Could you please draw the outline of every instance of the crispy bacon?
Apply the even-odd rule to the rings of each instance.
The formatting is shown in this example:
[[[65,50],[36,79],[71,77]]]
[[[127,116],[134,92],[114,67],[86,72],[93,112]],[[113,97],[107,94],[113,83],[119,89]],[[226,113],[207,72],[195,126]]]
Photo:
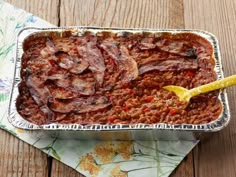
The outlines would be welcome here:
[[[87,81],[84,77],[84,79],[74,76],[68,77],[66,74],[61,73],[55,74],[48,76],[47,80],[52,80],[56,86],[63,88],[71,92],[77,92],[82,95],[93,95],[95,92],[95,82],[91,81]]]
[[[72,48],[75,46],[74,39],[75,38],[58,38],[54,39],[55,46],[58,50],[59,51],[64,51],[62,52],[70,53]]]
[[[73,67],[68,71],[75,74],[80,74],[81,73],[88,68],[89,65],[88,62],[84,61],[85,60],[79,59],[77,57],[76,62],[76,63],[77,64],[73,65]]]
[[[129,52],[127,48],[123,46],[120,46],[121,56],[118,61],[118,62],[121,67],[121,68],[123,71],[122,76],[123,74],[122,79],[123,81],[128,82],[135,79],[138,75],[138,69],[136,61],[129,55]]]
[[[91,96],[89,97],[82,97],[72,100],[65,101],[57,100],[53,100],[49,105],[50,109],[56,112],[63,113],[67,113],[71,112],[82,113],[98,111],[103,109],[106,108],[111,105],[111,104],[105,96]]]
[[[115,41],[112,39],[108,39],[104,41],[100,44],[100,47],[114,60],[116,64],[118,64],[117,61],[121,54],[117,45],[116,41]]]
[[[56,99],[70,99],[74,98],[79,94],[77,94],[71,90],[60,87],[55,87],[53,88],[49,89],[51,93],[53,98]]]
[[[38,105],[42,111],[47,117],[49,120],[53,118],[53,112],[48,108],[47,104],[49,99],[52,97],[50,92],[48,88],[44,85],[44,81],[40,80],[37,76],[34,76],[32,75],[28,77],[26,81],[26,84],[29,89],[29,91],[31,95],[34,100]]]
[[[103,43],[99,46],[105,51],[106,51],[115,62],[118,66],[119,70],[121,73],[121,80],[125,82],[128,82],[135,79],[138,75],[138,69],[136,61],[129,55],[129,53],[128,49],[124,46],[120,46],[120,50],[116,44],[109,42],[111,41],[107,41]]]
[[[48,38],[46,42],[46,47],[41,50],[40,53],[43,58],[45,58],[56,53],[58,51],[53,42]]]
[[[59,60],[58,65],[62,68],[67,69],[67,70],[73,67],[74,63],[73,58],[66,53],[64,52],[59,52],[55,54],[57,55],[56,56]]]
[[[138,47],[142,50],[152,49],[156,48],[156,44],[154,44],[154,38],[145,38],[143,39],[142,39],[138,46],[140,46]]]
[[[37,58],[33,59],[35,60],[29,60],[27,63],[27,67],[24,71],[25,74],[36,73],[34,74],[43,73],[45,76],[52,68],[48,61],[49,60],[46,60],[40,57]]]
[[[44,81],[42,81],[36,76],[31,75],[31,76],[28,77],[26,81],[26,85],[28,86],[30,92],[36,103],[40,106],[47,103],[48,98],[49,100],[50,94],[50,93],[48,89],[46,88],[48,87],[44,87],[45,85],[44,86]]]
[[[74,89],[79,93],[82,95],[93,95],[95,92],[95,84],[94,82],[86,81],[85,79],[81,79],[77,77],[74,77],[71,84]]]
[[[104,72],[106,68],[104,63],[104,59],[102,55],[100,50],[98,49],[96,45],[97,43],[97,38],[95,37],[90,36],[89,38],[85,38],[85,37],[81,39],[81,45],[77,46],[78,53],[82,56],[82,59],[89,63],[89,68],[93,73],[98,85],[100,86],[103,84],[104,76]]]
[[[71,82],[67,75],[65,74],[67,73],[55,73],[57,74],[53,74],[47,77],[47,80],[52,80],[55,84],[56,85],[59,87],[66,88],[70,87]]]
[[[179,59],[165,60],[159,60],[143,65],[142,64],[139,68],[139,75],[140,75],[153,70],[164,71],[172,71],[189,70],[196,70],[198,67],[198,63],[194,60],[182,58],[177,58]]]
[[[81,73],[88,68],[89,65],[87,61],[83,60],[82,59],[75,56],[71,56],[66,53],[62,52],[57,53],[56,55],[59,59],[60,60],[58,64],[59,64],[60,67],[65,69],[70,70],[68,71],[75,74],[79,74]]]
[[[156,44],[158,48],[162,51],[168,52],[168,53],[172,54],[176,54],[176,55],[188,57],[189,55],[189,51],[191,51],[193,50],[193,46],[187,41],[176,40],[175,42],[175,40],[167,39],[160,39]]]

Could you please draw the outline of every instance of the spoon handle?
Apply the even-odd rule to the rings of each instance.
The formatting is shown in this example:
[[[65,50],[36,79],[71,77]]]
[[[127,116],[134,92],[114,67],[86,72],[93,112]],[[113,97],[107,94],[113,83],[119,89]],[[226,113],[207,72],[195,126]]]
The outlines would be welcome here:
[[[223,79],[212,82],[208,84],[203,85],[192,89],[188,91],[191,96],[195,96],[198,95],[202,93],[207,93],[207,92],[223,88],[229,87],[235,85],[236,85],[236,75],[232,75],[232,76],[227,77]]]

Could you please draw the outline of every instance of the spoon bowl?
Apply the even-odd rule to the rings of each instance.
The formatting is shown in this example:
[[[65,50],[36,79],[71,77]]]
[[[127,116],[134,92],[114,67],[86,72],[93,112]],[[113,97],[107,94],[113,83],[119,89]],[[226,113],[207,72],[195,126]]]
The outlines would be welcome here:
[[[236,85],[236,75],[232,75],[232,76],[227,77],[223,79],[212,82],[195,88],[189,90],[180,86],[176,86],[172,85],[164,86],[163,88],[169,91],[171,91],[175,93],[179,98],[179,100],[185,102],[189,103],[189,102],[191,98],[200,94],[205,93],[216,90],[228,87],[235,85]]]

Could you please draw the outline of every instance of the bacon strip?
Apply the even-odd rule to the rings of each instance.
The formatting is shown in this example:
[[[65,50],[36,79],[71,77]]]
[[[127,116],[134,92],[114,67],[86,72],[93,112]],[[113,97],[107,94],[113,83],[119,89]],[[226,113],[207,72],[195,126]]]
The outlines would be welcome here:
[[[41,57],[37,57],[39,58],[35,58],[34,60],[29,60],[27,63],[27,69],[29,69],[31,73],[37,73],[41,71],[44,73],[47,73],[52,68],[49,62],[43,58]]]
[[[156,44],[154,44],[154,38],[146,38],[142,39],[138,46],[141,50],[145,50],[152,49],[156,48]]]
[[[187,41],[179,40],[164,39],[160,39],[162,40],[159,40],[156,44],[158,48],[162,51],[163,51],[167,52],[171,54],[175,54],[181,56],[188,57],[189,54],[189,50],[190,52],[193,48],[193,45]]]
[[[58,64],[59,64],[60,67],[64,69],[69,70],[69,72],[76,74],[80,74],[81,73],[88,68],[89,65],[87,61],[81,59],[75,56],[71,56],[66,53],[62,52],[58,53],[56,55],[59,59],[60,60]]]
[[[85,60],[79,59],[77,58],[76,64],[72,65],[74,66],[68,71],[75,74],[79,74],[86,70],[87,69],[89,65],[88,62],[84,61]]]
[[[107,97],[103,96],[91,96],[89,97],[81,97],[74,100],[63,101],[57,100],[53,100],[49,105],[50,109],[56,112],[63,113],[67,113],[71,112],[82,113],[90,112],[102,110],[102,109],[106,108],[112,104],[108,101]]]
[[[55,84],[56,85],[59,87],[66,88],[70,87],[71,83],[70,79],[67,79],[67,77],[66,73],[56,73],[58,74],[53,74],[47,77],[48,80],[52,80]]]
[[[176,58],[178,59],[166,60],[158,60],[154,62],[149,63],[144,65],[141,65],[139,69],[139,75],[143,74],[147,72],[155,70],[162,71],[172,71],[189,70],[194,70],[198,68],[198,63],[194,60],[182,58]]]
[[[78,97],[78,94],[70,90],[60,87],[54,87],[56,88],[52,88],[50,89],[49,87],[50,90],[53,98],[56,99],[71,99],[76,97],[77,95]]]
[[[78,92],[83,95],[93,95],[95,92],[95,83],[93,82],[86,81],[85,79],[81,79],[76,77],[74,79],[73,77],[72,83],[72,87]]]
[[[83,60],[84,60],[89,63],[89,68],[93,73],[98,85],[100,86],[103,84],[104,76],[104,72],[106,68],[104,63],[104,59],[102,55],[100,50],[98,49],[96,45],[97,43],[97,38],[95,37],[90,36],[90,38],[82,38],[81,43],[81,45],[77,46],[78,53],[82,56]]]
[[[136,62],[129,54],[129,52],[127,48],[123,46],[121,46],[120,49],[121,53],[121,57],[119,58],[118,62],[124,72],[122,80],[126,82],[128,82],[135,79],[136,77],[137,79],[138,73],[138,67]]]
[[[58,51],[53,42],[48,38],[46,42],[46,47],[41,50],[40,53],[43,58],[45,58],[56,53]]]
[[[41,110],[47,117],[50,121],[53,117],[54,113],[48,108],[47,104],[50,98],[52,97],[50,92],[48,88],[43,84],[45,82],[41,80],[37,77],[32,75],[28,77],[26,81],[26,84],[29,89],[29,91],[32,97],[36,103],[37,103]]]
[[[109,41],[102,43],[100,46],[103,50],[107,52],[107,53],[115,62],[117,64],[122,76],[121,80],[125,82],[128,82],[135,79],[138,75],[138,69],[136,61],[129,55],[129,53],[128,49],[124,46],[120,46],[120,49],[114,44]]]
[[[82,79],[78,77],[75,76],[68,78],[67,77],[65,74],[53,74],[46,79],[51,80],[57,85],[57,86],[65,89],[71,92],[80,93],[78,94],[85,95],[93,95],[95,92],[95,83],[92,81],[87,81],[86,79]]]
[[[120,56],[120,52],[118,47],[116,43],[111,39],[109,39],[105,41],[100,44],[100,46],[115,62],[117,65],[117,60],[120,60],[118,59]]]

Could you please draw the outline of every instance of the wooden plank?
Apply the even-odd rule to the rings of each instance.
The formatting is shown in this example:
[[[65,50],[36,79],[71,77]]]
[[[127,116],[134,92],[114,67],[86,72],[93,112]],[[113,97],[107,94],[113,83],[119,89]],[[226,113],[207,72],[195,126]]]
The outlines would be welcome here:
[[[1,139],[0,144],[0,168],[2,176],[11,177],[15,176],[32,177],[48,177],[48,166],[51,166],[48,163],[48,158],[46,154],[35,148],[14,137],[8,133],[0,129],[0,135]],[[14,0],[5,0],[8,2],[16,6],[34,14],[56,25],[58,24],[58,10],[59,0],[54,0],[50,1],[44,0],[39,1],[37,0],[26,0],[22,1]]]
[[[114,0],[105,1],[87,0],[61,0],[60,17],[60,26],[81,26],[91,26],[114,27],[137,28],[184,28],[184,20],[183,5],[182,0],[170,1],[172,0],[129,0],[131,1],[121,0],[118,1]],[[52,168],[52,177],[60,177],[66,176],[81,177],[81,175],[75,171],[59,162],[53,159]],[[181,164],[172,176],[174,177],[183,176],[184,173],[186,177],[187,176],[193,176],[193,163],[192,154],[190,153],[186,160]]]
[[[29,177],[47,177],[48,175],[48,171],[47,166],[48,168],[47,159],[47,155],[33,147],[19,140],[13,136],[6,132],[0,129],[0,135],[1,139],[0,144],[0,170],[2,175],[6,177],[20,176]]]
[[[58,12],[59,6],[59,0],[49,0],[51,1],[45,0],[6,0],[5,1],[11,4],[17,6],[15,7],[21,8],[37,16],[55,25],[58,25],[59,21],[58,14],[59,16],[59,10]]]
[[[184,4],[185,22],[186,28],[196,28],[206,30],[215,34],[219,38],[221,50],[224,72],[226,76],[230,75],[235,74],[235,70],[236,62],[235,58],[236,40],[236,35],[235,37],[236,29],[236,13],[235,15],[236,7],[236,1],[232,0],[223,1],[219,0],[207,0],[209,1],[201,0],[196,1],[190,0],[184,0]],[[236,173],[236,140],[235,136],[236,132],[236,111],[234,108],[236,97],[236,87],[227,89],[228,93],[229,102],[231,109],[231,115],[232,119],[228,127],[218,133],[214,135],[207,141],[202,142],[194,152],[195,177],[206,177],[210,176],[219,177],[225,176],[230,177],[234,177]]]
[[[51,173],[51,177],[66,177],[64,176],[73,177],[83,177],[85,176],[79,173],[75,170],[68,166],[63,164],[60,162],[54,159],[53,160]]]
[[[182,28],[184,24],[183,17],[183,11],[182,0],[173,1],[169,0],[128,0],[130,1],[122,0],[97,1],[95,0],[62,0],[61,3],[60,18],[60,22],[61,26],[77,25],[90,26],[114,27],[139,28]]]
[[[170,176],[171,177],[193,177],[194,172],[193,165],[193,152],[191,151],[184,159],[175,170],[175,172],[174,170]]]

